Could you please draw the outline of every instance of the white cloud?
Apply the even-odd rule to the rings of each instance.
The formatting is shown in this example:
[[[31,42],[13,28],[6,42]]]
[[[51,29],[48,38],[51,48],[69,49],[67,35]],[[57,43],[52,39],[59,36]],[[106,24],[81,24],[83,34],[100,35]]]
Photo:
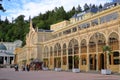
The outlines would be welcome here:
[[[35,1],[31,0],[31,3],[30,0],[22,0],[21,4],[22,4],[20,8],[18,7],[21,5],[17,4],[20,2],[14,3],[14,6],[12,6],[16,8],[8,9],[6,13],[9,19],[13,17],[15,18],[20,15],[24,15],[26,16],[25,19],[29,19],[27,18],[31,15],[32,17],[37,16],[41,11],[41,13],[45,13],[46,11],[54,9],[56,7],[58,7],[63,6],[66,11],[70,10],[70,8],[71,10],[73,6],[77,7],[78,5],[83,6],[85,3],[90,4],[90,3],[93,4],[98,4],[96,5],[101,4],[108,2],[111,2],[111,0],[98,0],[100,1],[96,0],[84,0],[86,1],[82,0],[33,0]],[[3,16],[1,17],[3,17],[7,16],[5,15]]]

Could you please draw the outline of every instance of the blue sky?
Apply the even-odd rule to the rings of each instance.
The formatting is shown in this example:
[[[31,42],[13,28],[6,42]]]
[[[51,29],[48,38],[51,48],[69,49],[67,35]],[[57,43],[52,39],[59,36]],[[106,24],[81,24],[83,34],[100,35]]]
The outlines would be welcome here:
[[[39,15],[40,12],[43,13],[47,12],[46,11],[54,9],[56,7],[58,7],[63,6],[66,11],[70,10],[73,6],[77,7],[79,5],[82,7],[85,3],[90,4],[90,3],[93,4],[97,4],[95,5],[102,4],[103,4],[107,2],[112,2],[112,0],[13,0],[7,1],[9,0],[3,0],[2,5],[3,3],[4,8],[8,11],[4,12],[0,11],[0,14],[3,21],[6,17],[6,15],[8,19],[11,20],[13,16],[14,19],[20,15],[25,15],[25,17],[26,21],[29,17],[29,16],[33,17]]]

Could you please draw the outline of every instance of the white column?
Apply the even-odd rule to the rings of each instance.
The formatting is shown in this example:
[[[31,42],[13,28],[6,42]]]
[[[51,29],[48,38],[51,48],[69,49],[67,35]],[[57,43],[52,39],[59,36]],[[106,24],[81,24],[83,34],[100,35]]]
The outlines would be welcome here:
[[[5,57],[4,55],[3,58],[3,64],[6,64]]]
[[[7,64],[10,64],[10,57],[8,55],[7,60]]]
[[[13,59],[11,62],[11,64],[14,64],[14,56]]]

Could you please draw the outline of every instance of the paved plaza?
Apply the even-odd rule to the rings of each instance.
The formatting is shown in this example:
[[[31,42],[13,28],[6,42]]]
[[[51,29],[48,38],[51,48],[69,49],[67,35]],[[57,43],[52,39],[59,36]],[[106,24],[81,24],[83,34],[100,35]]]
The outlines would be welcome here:
[[[110,75],[102,75],[98,73],[88,73],[82,72],[78,73],[68,72],[63,71],[59,72],[53,71],[28,71],[30,72],[25,71],[21,71],[17,72],[13,70],[15,69],[10,69],[6,68],[8,69],[0,69],[0,80],[120,80],[120,75],[112,75],[114,74]]]

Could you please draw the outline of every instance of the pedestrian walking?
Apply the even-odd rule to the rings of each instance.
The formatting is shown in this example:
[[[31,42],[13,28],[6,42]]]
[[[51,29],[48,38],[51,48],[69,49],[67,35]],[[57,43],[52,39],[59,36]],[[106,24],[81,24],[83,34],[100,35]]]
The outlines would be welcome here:
[[[27,71],[31,70],[30,69],[30,65],[28,63],[26,67]]]
[[[17,64],[14,66],[16,72],[17,70],[18,72],[18,65]]]
[[[25,65],[22,65],[22,71],[25,71]]]

